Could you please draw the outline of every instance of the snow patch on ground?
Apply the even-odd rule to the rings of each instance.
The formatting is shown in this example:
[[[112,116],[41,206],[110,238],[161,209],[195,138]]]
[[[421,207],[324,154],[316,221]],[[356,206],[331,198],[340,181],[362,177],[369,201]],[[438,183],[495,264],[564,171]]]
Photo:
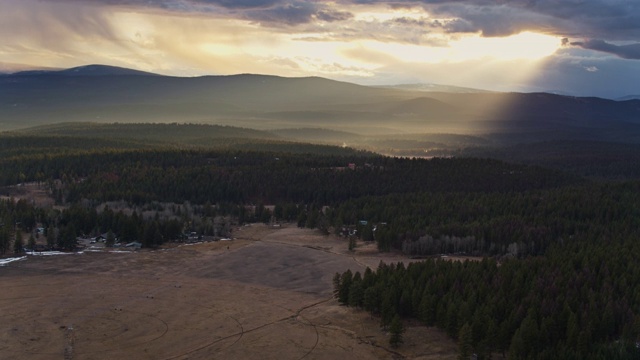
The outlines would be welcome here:
[[[27,252],[28,255],[37,256],[49,256],[66,255],[70,255],[75,254],[77,253],[70,252],[50,251],[43,251],[41,252]],[[76,254],[80,254],[82,253],[78,253]]]
[[[126,253],[130,254],[135,253],[134,251],[130,250],[106,250],[103,248],[92,248],[90,249],[86,249],[82,252],[93,253]]]
[[[4,259],[0,259],[0,266],[4,266],[12,262],[19,261],[27,258],[25,257],[27,256],[23,256],[21,257],[10,258]]]
[[[192,242],[179,245],[178,247],[191,246],[202,244],[204,244],[219,241],[231,241],[234,239],[226,238],[221,238],[223,239],[216,240],[210,241],[212,240],[207,240],[195,242]]]
[[[203,241],[199,242],[197,242],[184,244],[177,246],[179,247],[192,246],[206,243]]]

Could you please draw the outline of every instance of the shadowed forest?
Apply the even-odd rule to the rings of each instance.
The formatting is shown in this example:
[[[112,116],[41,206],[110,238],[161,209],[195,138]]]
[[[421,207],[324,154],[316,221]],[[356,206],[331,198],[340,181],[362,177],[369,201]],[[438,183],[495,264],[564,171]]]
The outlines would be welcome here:
[[[637,358],[640,332],[640,280],[638,236],[640,227],[639,100],[616,101],[539,93],[529,94],[458,91],[366,87],[318,78],[291,79],[259,75],[189,78],[174,78],[109,67],[91,66],[64,71],[30,72],[0,76],[0,173],[0,255],[7,257],[49,250],[71,252],[83,249],[88,241],[105,241],[105,247],[138,246],[151,251],[198,240],[226,240],[245,224],[263,223],[273,227],[288,224],[337,238],[350,255],[366,248],[405,259],[365,269],[342,268],[333,278],[334,294],[340,304],[365,310],[379,319],[382,330],[390,333],[390,346],[401,347],[405,324],[416,323],[443,331],[458,344],[459,358],[562,359]]]
[[[484,155],[425,159],[382,156],[370,151],[284,140],[266,132],[221,126],[162,124],[84,124],[40,127],[2,134],[0,145],[1,182],[4,199],[0,201],[0,251],[3,255],[18,254],[40,243],[51,249],[74,251],[79,238],[108,233],[122,243],[140,241],[144,248],[157,248],[169,243],[186,241],[187,235],[226,237],[233,226],[256,222],[271,224],[285,222],[341,236],[351,250],[356,241],[374,244],[380,252],[400,253],[423,262],[382,264],[362,273],[349,270],[334,277],[335,295],[342,304],[364,309],[379,317],[382,328],[390,327],[394,319],[417,319],[426,326],[437,326],[458,342],[461,356],[525,358],[632,358],[638,355],[636,344],[640,329],[640,273],[637,268],[640,191],[632,145],[588,144],[617,159],[615,172],[602,171],[613,163],[593,161],[564,147],[568,155],[548,156],[552,151],[537,153],[471,147],[459,153]],[[21,184],[36,184],[54,199],[54,206],[42,206],[21,196]],[[482,261],[447,261],[442,255],[474,256]]]

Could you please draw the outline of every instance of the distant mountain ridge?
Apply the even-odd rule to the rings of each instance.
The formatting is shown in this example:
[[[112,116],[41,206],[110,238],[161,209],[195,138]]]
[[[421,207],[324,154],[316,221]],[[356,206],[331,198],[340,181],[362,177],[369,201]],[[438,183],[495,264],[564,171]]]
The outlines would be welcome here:
[[[225,125],[262,130],[309,128],[319,128],[368,136],[399,134],[437,133],[481,136],[503,142],[524,142],[565,139],[603,141],[640,142],[640,100],[616,101],[597,98],[586,98],[539,93],[447,92],[430,92],[384,87],[372,87],[314,77],[289,78],[267,75],[245,74],[224,76],[174,77],[103,65],[89,65],[60,71],[22,72],[0,76],[0,131],[64,122],[143,123],[196,123]]]
[[[37,76],[48,75],[71,76],[122,76],[126,75],[151,76],[162,76],[154,73],[107,65],[99,65],[95,64],[93,65],[89,65],[59,70],[36,70],[22,71],[10,74],[8,76]]]
[[[377,87],[383,88],[405,90],[413,91],[434,92],[464,93],[493,93],[494,91],[472,88],[455,86],[451,85],[434,84],[430,83],[414,83],[412,84],[382,85]]]
[[[621,101],[636,100],[640,100],[640,94],[638,95],[630,95],[618,98],[617,101]]]

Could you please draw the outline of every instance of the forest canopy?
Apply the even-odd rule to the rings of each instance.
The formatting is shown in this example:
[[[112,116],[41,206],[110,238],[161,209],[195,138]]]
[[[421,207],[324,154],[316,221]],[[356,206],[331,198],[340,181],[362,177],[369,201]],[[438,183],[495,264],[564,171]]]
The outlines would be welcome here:
[[[182,241],[188,233],[219,237],[228,235],[232,224],[283,221],[347,237],[351,249],[356,238],[377,244],[379,251],[394,251],[426,260],[409,264],[382,264],[374,271],[337,273],[334,281],[336,298],[343,304],[362,308],[380,316],[382,325],[402,329],[399,319],[415,318],[429,326],[438,326],[482,359],[494,353],[509,354],[509,358],[637,358],[640,329],[640,281],[638,234],[640,227],[640,183],[624,162],[616,162],[624,176],[611,180],[601,176],[585,176],[584,158],[572,150],[573,157],[540,161],[508,162],[525,155],[517,152],[502,160],[480,157],[412,158],[388,157],[346,147],[291,142],[269,135],[231,128],[209,128],[196,125],[117,125],[103,126],[77,125],[0,135],[0,212],[0,253],[5,255],[21,232],[34,234],[36,228],[45,229],[48,247],[73,251],[78,235],[110,234],[123,242],[140,241],[144,247],[154,248],[168,241]],[[10,198],[11,193],[24,183],[36,183],[55,199],[56,207],[39,207],[27,201]],[[443,253],[483,257],[479,262],[454,262],[437,260]],[[125,133],[134,128],[150,129],[146,137],[135,139]],[[126,203],[127,211],[109,207],[113,203]],[[593,174],[599,174],[606,161],[596,163]],[[563,172],[562,161],[578,164]],[[219,136],[199,137],[206,132],[218,132]],[[14,249],[24,245],[16,240]]]

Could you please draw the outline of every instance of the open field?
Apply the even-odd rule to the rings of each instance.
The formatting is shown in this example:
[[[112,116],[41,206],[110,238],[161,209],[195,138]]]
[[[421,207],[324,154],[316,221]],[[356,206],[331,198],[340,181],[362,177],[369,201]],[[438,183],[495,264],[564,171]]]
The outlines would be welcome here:
[[[12,198],[16,200],[26,200],[30,204],[45,208],[54,207],[55,201],[51,196],[46,188],[46,184],[40,184],[32,182],[33,183],[24,183],[17,186],[12,186],[1,189],[7,194],[5,195],[0,195],[0,199],[8,199]]]
[[[363,271],[366,265],[375,267],[382,257],[362,246],[355,254],[348,253],[346,241],[337,238],[320,236],[308,230],[287,227],[269,228],[263,225],[254,225],[235,230],[236,240],[176,247],[151,252],[115,253],[102,252],[42,257],[35,256],[0,267],[1,296],[0,301],[0,354],[2,359],[308,359],[368,359],[387,358],[446,359],[456,357],[456,345],[440,331],[418,326],[408,326],[404,345],[398,350],[388,349],[388,336],[378,327],[378,320],[364,312],[340,306],[331,297],[331,280],[334,273],[348,269]],[[385,261],[401,259],[391,255]]]

